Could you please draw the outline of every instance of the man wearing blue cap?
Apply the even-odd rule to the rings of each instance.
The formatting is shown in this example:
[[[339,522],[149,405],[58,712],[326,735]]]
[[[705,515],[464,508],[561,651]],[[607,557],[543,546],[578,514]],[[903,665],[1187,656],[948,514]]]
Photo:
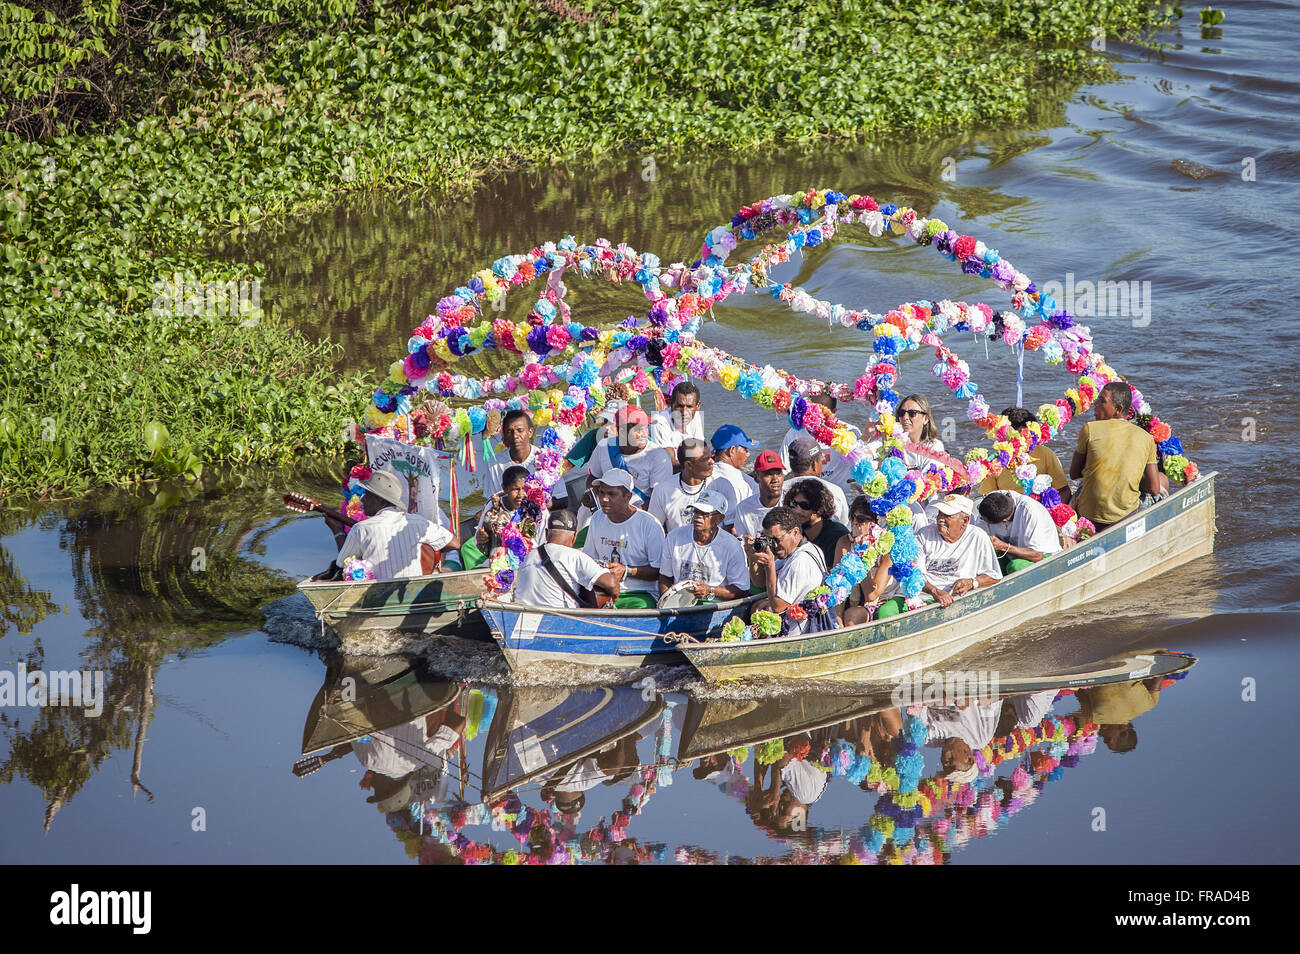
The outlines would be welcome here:
[[[744,473],[742,469],[747,463],[751,450],[757,447],[757,442],[751,441],[739,426],[727,424],[719,427],[713,434],[711,441],[715,462],[714,477],[728,482],[734,491],[733,498],[736,504],[758,492],[758,486],[754,479]]]

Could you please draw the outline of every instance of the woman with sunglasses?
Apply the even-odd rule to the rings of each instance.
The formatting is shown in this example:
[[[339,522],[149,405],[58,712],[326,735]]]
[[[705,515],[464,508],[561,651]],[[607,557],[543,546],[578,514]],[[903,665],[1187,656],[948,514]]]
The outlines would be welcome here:
[[[903,399],[898,406],[897,418],[907,433],[907,441],[941,453],[945,450],[943,442],[939,439],[930,404],[926,398],[919,394],[912,394]],[[932,462],[931,458],[904,448],[904,463],[910,468],[920,468]]]
[[[786,490],[783,502],[785,506],[796,512],[805,538],[821,550],[827,565],[831,565],[837,542],[849,532],[845,525],[835,520],[836,503],[830,489],[819,480],[805,480]]]

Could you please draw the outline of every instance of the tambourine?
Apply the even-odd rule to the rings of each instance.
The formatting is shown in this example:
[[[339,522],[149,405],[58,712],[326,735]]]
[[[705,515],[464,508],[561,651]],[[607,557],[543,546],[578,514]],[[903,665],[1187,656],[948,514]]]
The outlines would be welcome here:
[[[697,581],[686,580],[675,583],[660,596],[657,603],[659,609],[670,609],[694,606],[698,600],[694,592]]]

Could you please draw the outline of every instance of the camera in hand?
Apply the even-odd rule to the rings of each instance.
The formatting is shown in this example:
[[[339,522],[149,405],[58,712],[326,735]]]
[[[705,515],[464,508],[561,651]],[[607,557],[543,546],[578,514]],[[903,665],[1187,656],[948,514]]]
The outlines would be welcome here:
[[[765,535],[761,535],[754,538],[752,548],[755,553],[771,552],[773,540]]]

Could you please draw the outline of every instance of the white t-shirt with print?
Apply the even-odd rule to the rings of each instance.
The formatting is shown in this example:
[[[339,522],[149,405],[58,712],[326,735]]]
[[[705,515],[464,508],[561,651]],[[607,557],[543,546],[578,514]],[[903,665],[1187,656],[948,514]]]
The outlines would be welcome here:
[[[744,548],[738,539],[720,529],[709,544],[702,546],[695,544],[693,526],[683,526],[670,531],[666,536],[659,565],[661,573],[677,582],[694,580],[715,586],[731,585],[747,591],[750,583]]]
[[[727,503],[727,514],[733,512],[737,505],[732,485],[715,473],[698,485],[688,487],[680,476],[660,483],[655,489],[645,510],[662,523],[665,530],[669,532],[680,527],[690,525],[692,518],[690,510],[694,503],[703,492],[711,490],[723,496]]]
[[[514,601],[520,604],[561,608],[579,608],[579,603],[567,595],[547,571],[541,560],[538,548],[529,553],[517,570],[512,592]],[[589,555],[573,548],[554,544],[545,544],[546,551],[557,571],[570,585],[575,592],[582,588],[592,588],[594,582],[607,571]]]
[[[972,519],[972,523],[994,536],[1014,546],[1032,549],[1047,555],[1058,552],[1062,549],[1056,526],[1047,508],[1038,501],[1019,493],[1009,493],[1015,504],[1015,510],[1010,521],[995,525],[990,525],[977,515]]]
[[[648,497],[656,486],[673,478],[673,466],[666,450],[650,442],[644,449],[634,454],[623,456],[625,469],[632,475],[635,487]],[[604,438],[598,443],[589,463],[589,473],[594,478],[598,478],[615,467],[611,452],[618,449],[618,437]]]
[[[665,534],[657,520],[644,510],[634,510],[628,519],[616,524],[600,510],[593,514],[582,551],[599,562],[611,562],[616,549],[619,562],[628,567],[649,565],[658,566],[662,554]],[[622,589],[645,591],[658,595],[657,580],[635,579],[630,574],[622,581]]]
[[[923,527],[916,535],[918,546],[925,559],[924,580],[937,588],[950,592],[957,580],[983,574],[999,580],[1003,575],[988,534],[972,524],[968,524],[960,538],[954,543],[945,542],[939,534],[937,525]]]

